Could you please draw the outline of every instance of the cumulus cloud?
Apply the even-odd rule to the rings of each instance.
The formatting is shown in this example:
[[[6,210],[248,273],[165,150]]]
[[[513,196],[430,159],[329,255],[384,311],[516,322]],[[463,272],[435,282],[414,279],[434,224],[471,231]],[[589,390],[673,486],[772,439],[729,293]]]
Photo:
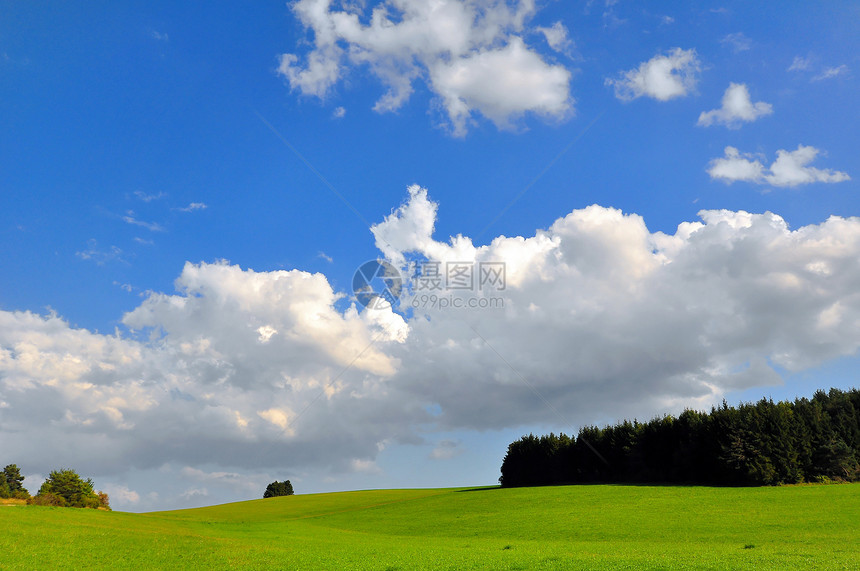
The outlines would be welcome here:
[[[127,506],[132,506],[140,502],[140,495],[135,491],[129,489],[126,485],[108,484],[104,486],[104,490],[109,496],[110,502],[114,507]]]
[[[297,270],[257,272],[224,262],[185,265],[172,293],[152,293],[121,320],[129,331],[107,335],[72,326],[58,315],[0,311],[0,431],[6,455],[43,474],[58,465],[73,465],[83,473],[103,477],[131,470],[155,472],[165,465],[183,466],[177,476],[194,482],[185,492],[188,502],[214,487],[235,485],[241,472],[254,470],[259,484],[268,468],[310,469],[379,474],[375,459],[386,443],[423,443],[427,431],[482,430],[560,423],[545,402],[574,424],[711,405],[728,391],[781,383],[777,370],[799,371],[860,350],[860,219],[836,217],[792,230],[779,215],[718,210],[704,211],[669,234],[650,231],[641,216],[595,205],[573,211],[529,236],[499,236],[483,246],[462,235],[441,240],[433,235],[438,205],[418,186],[410,188],[407,202],[371,229],[385,257],[395,263],[504,264],[504,283],[443,292],[453,300],[501,298],[502,304],[453,309],[425,303],[418,288],[405,288],[400,314],[388,309],[359,311],[334,290],[326,276]],[[456,441],[441,441],[430,455],[441,460],[460,451]],[[151,491],[138,481],[134,492],[113,488],[130,503]]]
[[[743,181],[780,187],[792,187],[816,182],[835,183],[850,180],[850,176],[845,172],[828,169],[820,169],[808,166],[821,151],[811,146],[799,145],[795,151],[779,150],[775,161],[767,169],[756,155],[740,153],[739,149],[729,146],[725,148],[725,157],[711,160],[707,171],[711,177],[729,183],[737,181]]]
[[[643,96],[647,96],[662,101],[666,101],[673,98],[685,96],[695,87],[697,80],[697,75],[700,70],[700,64],[695,49],[686,50],[676,48],[663,55],[658,55],[647,61],[640,64],[638,68],[622,72],[617,79],[607,78],[605,83],[614,87],[616,97],[623,101],[629,101]]]
[[[452,133],[457,136],[465,135],[475,113],[483,115],[501,128],[510,127],[512,122],[527,112],[559,120],[571,112],[573,101],[569,92],[570,72],[560,65],[549,63],[522,41],[527,23],[537,11],[533,1],[470,0],[465,2],[446,0],[430,3],[417,0],[393,0],[374,6],[368,18],[360,4],[348,4],[338,11],[326,0],[300,0],[293,5],[293,11],[305,27],[313,32],[313,49],[302,58],[292,53],[282,54],[278,71],[289,83],[291,88],[307,95],[324,98],[352,67],[366,66],[387,89],[373,108],[379,112],[396,111],[409,100],[417,80],[424,81],[447,116]],[[564,45],[563,27],[552,27],[547,38]]]
[[[570,51],[573,47],[573,41],[569,38],[567,29],[562,22],[558,21],[549,27],[538,27],[535,29],[544,36],[550,48],[560,53],[570,56]]]
[[[742,122],[751,122],[763,116],[769,115],[773,112],[771,103],[761,102],[752,103],[748,89],[745,84],[731,83],[723,95],[721,108],[701,113],[697,124],[701,126],[709,126],[715,123],[723,124],[731,128],[738,128]]]

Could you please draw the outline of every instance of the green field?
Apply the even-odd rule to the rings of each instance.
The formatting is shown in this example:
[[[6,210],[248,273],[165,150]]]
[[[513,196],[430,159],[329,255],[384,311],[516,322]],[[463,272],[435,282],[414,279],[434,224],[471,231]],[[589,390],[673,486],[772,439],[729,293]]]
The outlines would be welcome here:
[[[240,567],[266,569],[659,569],[860,569],[860,484],[845,485],[745,488],[626,486],[581,486],[530,488],[391,490],[307,495],[243,502],[190,510],[141,514],[27,506],[0,506],[0,569],[89,568],[221,568]]]

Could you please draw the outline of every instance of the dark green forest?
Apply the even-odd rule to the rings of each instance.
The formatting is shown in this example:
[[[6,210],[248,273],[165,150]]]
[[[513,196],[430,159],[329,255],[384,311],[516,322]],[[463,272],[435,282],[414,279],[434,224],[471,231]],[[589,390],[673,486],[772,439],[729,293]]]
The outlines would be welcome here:
[[[800,398],[792,402],[777,402],[767,399],[730,408],[725,402],[705,413],[687,409],[677,417],[666,415],[645,423],[625,421],[605,428],[590,426],[581,428],[576,439],[563,434],[543,436],[528,435],[510,444],[502,464],[500,482],[505,487],[587,483],[658,483],[724,485],[765,485],[860,480],[860,391],[832,389],[828,392],[818,390],[811,399]]]

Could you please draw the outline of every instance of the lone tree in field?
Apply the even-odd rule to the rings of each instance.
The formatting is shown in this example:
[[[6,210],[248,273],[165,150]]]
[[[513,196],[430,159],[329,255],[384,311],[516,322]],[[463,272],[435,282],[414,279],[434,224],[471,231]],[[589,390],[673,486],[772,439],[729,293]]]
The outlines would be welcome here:
[[[55,505],[72,507],[91,508],[108,507],[108,494],[96,493],[93,488],[93,483],[91,479],[84,480],[73,470],[69,469],[53,470],[41,487],[38,494],[34,499],[36,504]]]
[[[263,498],[268,498],[293,495],[294,491],[292,486],[289,480],[282,482],[275,481],[268,485],[264,493]]]
[[[4,469],[4,474],[6,483],[8,486],[11,493],[24,490],[22,483],[25,478],[20,474],[20,470],[16,464],[9,464]]]
[[[25,499],[29,497],[28,491],[23,487],[22,483],[25,478],[21,475],[18,467],[14,464],[10,464],[5,467],[0,478],[0,498],[18,498]]]

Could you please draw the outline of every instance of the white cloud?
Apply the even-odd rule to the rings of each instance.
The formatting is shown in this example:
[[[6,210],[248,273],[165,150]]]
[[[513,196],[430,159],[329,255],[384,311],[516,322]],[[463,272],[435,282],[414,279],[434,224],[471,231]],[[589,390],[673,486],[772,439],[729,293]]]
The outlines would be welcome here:
[[[332,114],[332,118],[338,119],[343,118],[346,114],[346,110],[344,107],[340,106],[336,108],[335,108]]]
[[[195,500],[206,497],[210,494],[206,488],[190,488],[183,492],[180,497],[186,500]]]
[[[200,210],[208,208],[207,204],[200,202],[191,202],[188,206],[181,208],[175,209],[181,212],[191,212],[196,210]]]
[[[109,495],[110,504],[115,508],[120,507],[132,506],[140,502],[140,495],[135,491],[130,489],[124,485],[108,484],[104,486],[104,491]]]
[[[851,180],[847,173],[830,169],[820,169],[808,166],[816,157],[820,151],[814,147],[799,145],[795,151],[789,151],[781,150],[777,151],[777,160],[770,166],[771,174],[767,178],[767,182],[775,186],[794,186],[816,182],[834,183]]]
[[[551,49],[560,53],[570,56],[570,51],[574,46],[573,41],[569,38],[567,29],[562,22],[558,21],[549,27],[537,27],[536,31],[540,32],[545,38]]]
[[[751,49],[752,41],[741,32],[728,34],[720,40],[720,43],[730,46],[735,54]]]
[[[709,166],[708,172],[711,178],[721,179],[727,182],[742,181],[754,182],[758,183],[764,181],[765,166],[754,155],[748,154],[741,154],[737,148],[729,146],[724,149],[725,157],[712,160]]]
[[[840,76],[845,75],[849,72],[849,68],[844,64],[837,67],[833,67],[827,68],[817,75],[812,78],[812,81],[818,81],[835,78]]]
[[[846,75],[850,72],[849,67],[844,64],[837,66],[827,67],[821,70],[810,78],[810,81],[814,82],[831,79]],[[807,72],[812,73],[815,67],[812,56],[804,58],[797,55],[787,70],[797,72]]]
[[[722,108],[700,113],[697,125],[709,126],[715,123],[720,123],[732,128],[737,128],[743,122],[751,122],[763,116],[769,115],[773,112],[771,104],[764,102],[752,103],[746,84],[731,83],[722,97]]]
[[[257,331],[259,335],[259,341],[262,343],[266,343],[270,341],[273,335],[278,333],[277,329],[268,325],[265,325],[258,328]]]
[[[662,101],[666,101],[673,98],[685,96],[694,88],[697,81],[696,76],[700,69],[700,64],[695,49],[685,50],[676,48],[663,55],[658,55],[645,62],[641,63],[639,67],[619,74],[619,78],[615,79],[607,78],[605,84],[614,86],[616,97],[624,101],[630,101],[642,96],[647,96]]]
[[[107,249],[99,249],[98,242],[94,239],[89,239],[85,250],[78,251],[74,254],[81,259],[95,262],[98,265],[103,265],[108,262],[113,261],[117,261],[123,263],[128,263],[124,258],[124,253],[119,247],[112,245]]]
[[[800,56],[795,56],[792,63],[786,71],[805,71],[810,69],[812,65],[812,61],[811,58],[804,58]]]
[[[828,169],[820,169],[808,166],[821,151],[811,146],[799,145],[795,151],[778,150],[776,160],[766,169],[757,156],[740,153],[736,148],[729,146],[725,148],[725,156],[711,161],[707,172],[711,177],[729,183],[737,181],[744,181],[780,187],[790,187],[817,182],[834,183],[850,180],[850,176],[845,172]]]
[[[472,112],[475,108],[501,128],[510,127],[510,122],[528,111],[548,117],[562,118],[569,108],[568,93],[569,72],[561,66],[549,66],[542,61],[539,55],[528,49],[520,38],[513,37],[504,48],[483,51],[467,57],[462,57],[450,62],[438,61],[430,68],[430,78],[433,89],[441,98],[453,127],[454,136],[465,136]]]
[[[142,191],[135,191],[134,193],[135,197],[142,201],[147,203],[151,202],[155,200],[159,200],[167,196],[167,194],[163,192],[159,192],[156,194],[148,194]]]
[[[536,52],[525,45],[522,35],[536,10],[533,0],[519,0],[511,3],[498,0],[441,1],[429,3],[418,0],[393,0],[374,6],[365,26],[365,10],[359,5],[350,3],[337,12],[326,0],[301,0],[293,4],[293,10],[305,27],[314,31],[313,50],[302,60],[295,54],[281,55],[279,71],[294,90],[324,99],[351,66],[366,66],[388,90],[373,106],[377,112],[397,111],[411,97],[416,80],[424,80],[445,112],[453,135],[464,136],[475,112],[485,116],[501,128],[508,128],[512,122],[527,112],[558,119],[570,114],[573,102],[569,92],[570,73],[562,66],[548,63]],[[562,41],[560,27],[550,32],[554,40]]]
[[[139,226],[147,229],[154,232],[163,232],[167,230],[158,223],[142,221],[135,218],[133,213],[131,212],[121,218],[128,224]]]
[[[298,271],[253,272],[228,263],[186,264],[176,282],[177,293],[152,293],[122,320],[134,333],[105,335],[74,327],[56,315],[0,311],[0,433],[6,454],[36,473],[67,464],[96,479],[135,470],[152,472],[169,463],[184,467],[178,475],[198,483],[184,495],[189,502],[213,486],[239,486],[237,473],[278,469],[379,473],[375,460],[383,444],[423,443],[428,432],[562,424],[522,379],[574,425],[715,404],[729,391],[780,383],[778,370],[799,371],[860,350],[860,218],[835,218],[793,230],[778,215],[717,210],[700,212],[700,220],[681,223],[673,234],[649,231],[642,217],[595,205],[573,211],[530,236],[497,237],[478,247],[465,235],[442,240],[433,237],[437,206],[422,188],[411,187],[408,201],[371,230],[388,259],[401,262],[414,255],[438,262],[505,262],[505,290],[450,292],[459,298],[501,296],[505,306],[494,309],[451,310],[419,305],[408,319],[387,310],[340,309],[342,297],[324,275]],[[747,179],[798,177],[784,162],[805,163],[794,152],[778,158],[770,169],[754,167]],[[449,457],[461,448],[456,442],[442,442],[430,454],[436,458]],[[754,165],[757,159],[734,150],[726,155]],[[142,480],[133,486],[142,501],[149,492]],[[407,292],[401,302],[409,308],[419,292]]]
[[[286,431],[288,429],[290,417],[294,415],[290,412],[274,408],[257,412],[258,416]]]

